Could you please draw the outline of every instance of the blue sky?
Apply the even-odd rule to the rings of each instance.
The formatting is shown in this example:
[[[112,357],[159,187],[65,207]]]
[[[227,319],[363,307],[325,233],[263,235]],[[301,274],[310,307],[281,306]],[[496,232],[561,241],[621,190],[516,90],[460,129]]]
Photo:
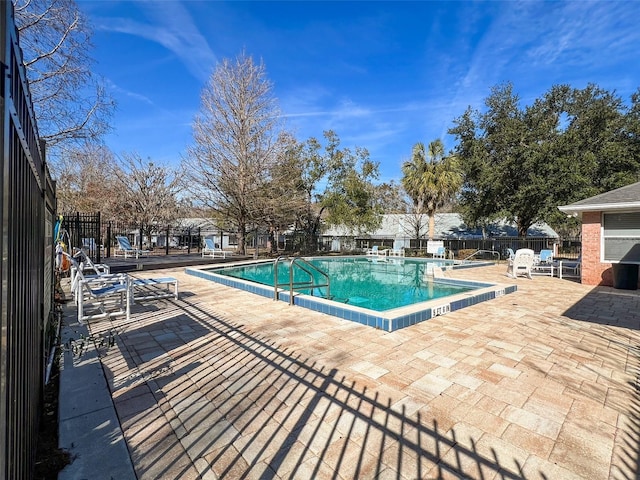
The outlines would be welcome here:
[[[200,93],[220,60],[236,58],[242,51],[264,65],[288,128],[302,141],[312,136],[321,139],[323,130],[334,129],[345,147],[367,147],[373,160],[380,163],[381,181],[400,180],[402,163],[409,158],[413,144],[441,138],[449,150],[455,143],[445,132],[467,107],[481,108],[492,87],[510,80],[525,106],[544,94],[552,85],[564,83],[583,89],[589,82],[618,93],[626,102],[640,85],[640,1],[549,2],[535,1],[447,2],[237,1],[77,1],[93,27],[95,72],[104,78],[118,105],[106,143],[116,155],[135,152],[158,163],[177,166],[192,140],[191,124],[200,106]]]

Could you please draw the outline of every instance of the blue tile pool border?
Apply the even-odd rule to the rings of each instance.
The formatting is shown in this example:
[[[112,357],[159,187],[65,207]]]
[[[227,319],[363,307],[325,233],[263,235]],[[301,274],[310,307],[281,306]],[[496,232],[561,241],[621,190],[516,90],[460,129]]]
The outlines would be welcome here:
[[[390,310],[383,312],[378,312],[321,298],[303,294],[294,294],[294,305],[379,329],[390,332],[411,326],[438,316],[458,310],[517,291],[517,285],[502,285],[476,281],[445,278],[438,278],[437,281],[444,284],[473,287],[479,289],[473,291]],[[269,298],[274,298],[274,287],[255,283],[244,280],[217,274],[215,270],[234,266],[229,264],[218,267],[207,266],[198,268],[190,267],[185,269],[185,273],[193,276]],[[288,303],[290,299],[289,292],[280,290],[277,298]],[[243,262],[237,266],[249,264]],[[465,269],[468,265],[459,265]],[[248,262],[250,264],[263,262]]]

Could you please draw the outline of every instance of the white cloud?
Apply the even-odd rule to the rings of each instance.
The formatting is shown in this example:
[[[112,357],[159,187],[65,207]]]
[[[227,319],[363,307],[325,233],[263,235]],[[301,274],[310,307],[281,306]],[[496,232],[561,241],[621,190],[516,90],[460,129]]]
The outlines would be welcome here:
[[[137,36],[158,43],[178,57],[192,75],[202,81],[206,81],[211,74],[216,62],[216,56],[210,48],[206,38],[199,31],[189,13],[180,2],[147,2],[143,1],[135,4],[143,9],[150,21],[145,23],[128,18],[114,17],[102,21],[98,28],[105,30]]]
[[[110,90],[118,95],[123,95],[127,97],[147,104],[153,106],[154,104],[152,100],[146,95],[128,90],[121,87],[109,79],[105,79],[107,85]]]

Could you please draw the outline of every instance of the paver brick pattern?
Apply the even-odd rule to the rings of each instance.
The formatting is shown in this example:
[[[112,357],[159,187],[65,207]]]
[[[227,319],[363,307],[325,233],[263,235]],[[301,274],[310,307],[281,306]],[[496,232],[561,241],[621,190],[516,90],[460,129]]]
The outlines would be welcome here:
[[[517,292],[390,333],[274,301],[186,275],[182,268],[161,272],[180,279],[181,300],[141,301],[134,306],[130,323],[117,319],[91,322],[92,335],[116,331],[116,345],[100,354],[138,479],[174,478],[415,479],[477,478],[612,479],[637,478],[640,425],[637,379],[640,363],[640,298],[637,292],[625,292],[546,277],[507,280],[504,265],[450,272],[451,277],[517,284]]]

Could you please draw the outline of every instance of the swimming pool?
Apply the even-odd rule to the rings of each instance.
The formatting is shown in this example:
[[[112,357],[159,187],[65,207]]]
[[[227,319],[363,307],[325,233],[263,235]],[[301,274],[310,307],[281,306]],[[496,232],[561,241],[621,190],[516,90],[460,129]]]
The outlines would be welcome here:
[[[517,287],[442,278],[434,279],[430,273],[434,265],[444,269],[458,267],[451,261],[400,258],[380,260],[359,256],[355,257],[324,257],[306,258],[299,264],[294,265],[294,297],[289,297],[289,261],[278,262],[278,298],[300,306],[388,331],[396,330],[434,317],[515,291]],[[261,295],[274,298],[274,260],[203,268],[187,268],[186,273]],[[304,272],[305,260],[327,274],[330,279],[329,296],[323,277],[310,268],[311,274]],[[303,285],[311,280],[318,286]]]

